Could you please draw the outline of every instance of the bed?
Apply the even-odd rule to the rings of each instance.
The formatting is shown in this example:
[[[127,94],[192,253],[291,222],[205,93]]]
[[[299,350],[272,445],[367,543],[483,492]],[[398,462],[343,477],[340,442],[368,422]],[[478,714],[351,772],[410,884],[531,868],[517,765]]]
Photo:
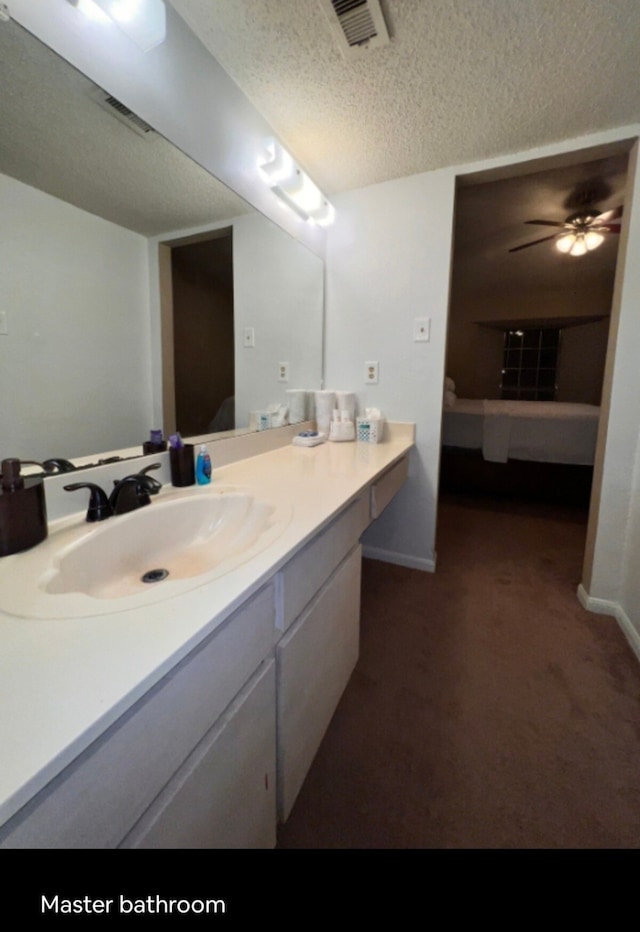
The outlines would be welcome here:
[[[594,405],[556,402],[467,399],[457,398],[451,407],[444,407],[442,442],[444,447],[481,451],[483,459],[488,462],[503,463],[513,460],[590,466],[594,463],[600,408]]]

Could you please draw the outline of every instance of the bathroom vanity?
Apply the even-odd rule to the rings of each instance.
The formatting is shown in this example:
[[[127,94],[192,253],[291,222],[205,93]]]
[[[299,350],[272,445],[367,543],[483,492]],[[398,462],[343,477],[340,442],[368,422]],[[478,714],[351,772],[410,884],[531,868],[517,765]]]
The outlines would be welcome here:
[[[279,503],[275,515],[288,515],[268,544],[213,575],[164,597],[159,589],[143,606],[121,598],[103,599],[97,613],[53,618],[0,614],[3,665],[0,734],[3,749],[0,846],[9,848],[274,848],[278,821],[286,821],[356,662],[359,650],[361,535],[406,482],[414,425],[390,425],[390,440],[379,444],[327,443],[310,449],[288,445],[218,468],[214,457],[213,496],[223,489],[248,490],[261,500]],[[186,497],[203,493],[194,487],[179,492]],[[21,565],[17,555],[10,558],[17,574]],[[168,488],[147,509],[157,508]]]

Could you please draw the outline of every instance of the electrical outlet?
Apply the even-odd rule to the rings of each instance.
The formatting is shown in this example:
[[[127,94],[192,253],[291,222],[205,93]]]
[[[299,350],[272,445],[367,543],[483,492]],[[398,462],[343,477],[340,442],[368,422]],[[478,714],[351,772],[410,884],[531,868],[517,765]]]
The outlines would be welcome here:
[[[413,338],[414,342],[429,342],[430,338],[430,318],[415,318],[413,324]]]
[[[253,348],[255,345],[255,333],[253,327],[245,327],[243,333],[243,346],[246,348]]]
[[[365,384],[378,384],[379,365],[377,361],[365,362]]]
[[[278,362],[278,381],[281,382],[285,382],[285,383],[289,381],[289,362]]]

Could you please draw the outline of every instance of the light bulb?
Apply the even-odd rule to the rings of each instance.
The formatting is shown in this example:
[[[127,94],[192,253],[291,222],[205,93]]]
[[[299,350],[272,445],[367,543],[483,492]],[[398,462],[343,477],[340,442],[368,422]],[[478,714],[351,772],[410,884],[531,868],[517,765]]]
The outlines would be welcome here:
[[[315,185],[303,172],[299,171],[297,183],[288,190],[282,183],[281,186],[305,213],[309,215],[314,211],[322,209],[323,203],[323,198],[321,193]]]
[[[274,192],[304,220],[309,220],[324,227],[334,221],[335,212],[332,206],[313,182],[296,164],[288,152],[274,139],[270,139],[265,142],[265,148],[268,158],[259,165],[262,176]]]
[[[94,20],[98,22],[109,23],[109,18],[103,10],[94,3],[93,0],[70,0],[71,3],[90,20]]]
[[[270,160],[261,163],[259,167],[266,181],[272,186],[281,182],[291,181],[296,176],[296,166],[288,152],[274,140],[268,140],[265,147]]]
[[[585,241],[584,234],[578,234],[572,247],[570,251],[570,255],[575,256],[579,256],[584,255],[587,251],[587,247]]]
[[[565,253],[569,253],[574,245],[576,238],[573,233],[569,233],[561,236],[556,242],[556,247],[560,252]]]
[[[95,20],[99,19],[101,13],[103,19],[111,20],[143,51],[147,51],[164,41],[166,34],[166,9],[163,0],[68,0],[88,17]]]
[[[310,217],[314,222],[320,226],[327,226],[334,222],[335,218],[335,210],[331,204],[328,201],[324,200],[322,206],[317,210],[310,213]]]
[[[586,233],[584,238],[586,246],[588,250],[592,250],[598,247],[604,240],[604,236],[600,233],[595,230],[591,230]]]

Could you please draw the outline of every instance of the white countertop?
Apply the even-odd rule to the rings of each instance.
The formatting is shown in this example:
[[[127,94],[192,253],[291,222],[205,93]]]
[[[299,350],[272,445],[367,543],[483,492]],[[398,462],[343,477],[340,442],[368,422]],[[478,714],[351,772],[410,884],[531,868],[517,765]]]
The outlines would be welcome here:
[[[5,822],[260,587],[353,498],[414,446],[412,424],[385,443],[327,443],[311,448],[285,446],[214,470],[212,487],[227,485],[247,490],[263,501],[290,503],[293,515],[284,532],[264,550],[221,577],[176,596],[144,607],[124,612],[69,619],[37,619],[16,617],[0,612],[0,747],[3,751],[0,772],[0,822]],[[9,557],[19,574],[20,554]],[[185,495],[202,488],[195,486],[182,490]]]

